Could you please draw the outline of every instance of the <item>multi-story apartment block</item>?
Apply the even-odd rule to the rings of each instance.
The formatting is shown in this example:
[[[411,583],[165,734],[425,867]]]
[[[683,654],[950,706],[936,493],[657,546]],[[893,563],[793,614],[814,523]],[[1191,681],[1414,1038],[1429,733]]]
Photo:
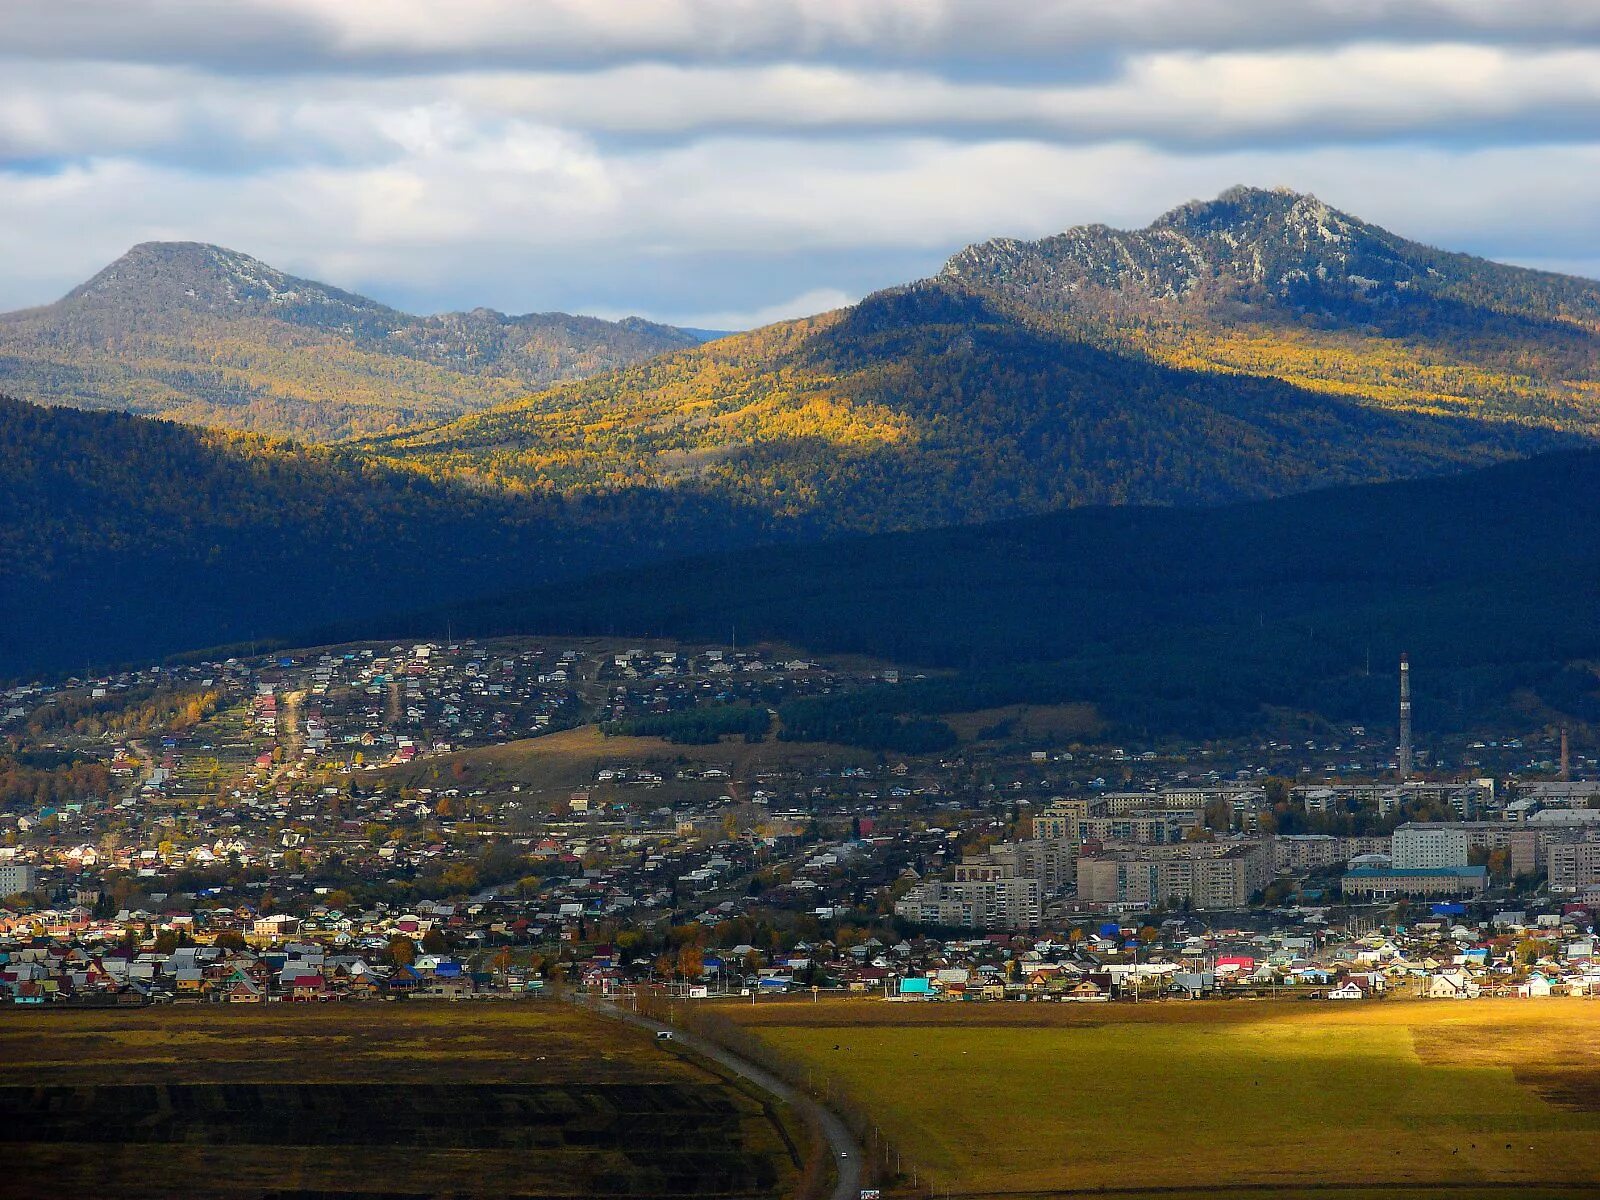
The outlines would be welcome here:
[[[1080,856],[1078,867],[1078,897],[1092,902],[1149,905],[1189,903],[1197,909],[1226,909],[1247,907],[1251,897],[1271,880],[1274,856],[1268,842],[1253,839],[1163,845],[1106,847]]]
[[[957,866],[955,880],[928,880],[911,888],[896,904],[896,915],[923,924],[975,929],[1014,930],[1037,928],[1042,921],[1042,887],[1039,879],[1010,874],[1009,869],[997,863]]]
[[[1393,868],[1403,870],[1466,866],[1469,860],[1469,838],[1466,829],[1456,824],[1409,823],[1397,826],[1392,838],[1391,857]]]
[[[1572,892],[1600,884],[1600,839],[1552,843],[1548,849],[1548,882],[1552,891]]]

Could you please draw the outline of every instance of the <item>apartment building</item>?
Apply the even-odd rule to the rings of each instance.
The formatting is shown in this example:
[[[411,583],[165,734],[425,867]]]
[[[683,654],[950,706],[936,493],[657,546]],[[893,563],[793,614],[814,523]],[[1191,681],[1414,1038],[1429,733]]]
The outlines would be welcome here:
[[[1399,870],[1426,869],[1440,867],[1467,866],[1469,859],[1469,839],[1467,830],[1458,825],[1426,823],[1409,823],[1398,826],[1393,833],[1390,853],[1393,867]]]
[[[1552,843],[1548,849],[1548,881],[1552,891],[1571,892],[1600,884],[1600,839]]]
[[[1197,909],[1233,909],[1247,906],[1252,895],[1266,886],[1273,874],[1273,852],[1267,841],[1252,839],[1162,845],[1106,847],[1080,855],[1078,863],[1078,897],[1092,902],[1145,905],[1178,904],[1187,902]]]
[[[933,879],[914,886],[895,904],[896,915],[926,925],[993,930],[1019,930],[1037,928],[1042,920],[1042,887],[1040,879],[1012,874],[1009,868],[997,863],[976,863],[957,866],[954,880]]]

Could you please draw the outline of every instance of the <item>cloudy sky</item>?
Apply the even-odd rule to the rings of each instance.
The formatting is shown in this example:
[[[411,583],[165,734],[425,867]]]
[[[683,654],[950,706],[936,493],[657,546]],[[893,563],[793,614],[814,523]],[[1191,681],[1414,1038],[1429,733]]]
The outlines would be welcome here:
[[[961,245],[995,235],[1040,236],[1082,222],[1140,226],[1173,204],[1239,183],[1292,186],[1417,239],[1519,263],[1600,276],[1600,2],[1572,0],[0,0],[0,309],[50,301],[141,239],[210,240],[418,312],[487,305],[514,312],[557,309],[730,328],[837,306],[881,286],[925,276]]]

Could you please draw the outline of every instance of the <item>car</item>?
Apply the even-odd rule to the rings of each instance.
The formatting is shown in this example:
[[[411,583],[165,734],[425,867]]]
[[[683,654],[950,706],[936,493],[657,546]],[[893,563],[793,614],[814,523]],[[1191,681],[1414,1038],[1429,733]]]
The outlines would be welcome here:
[[[655,1036],[657,1040],[670,1040],[674,1037],[671,1031],[662,1030],[656,1032]]]

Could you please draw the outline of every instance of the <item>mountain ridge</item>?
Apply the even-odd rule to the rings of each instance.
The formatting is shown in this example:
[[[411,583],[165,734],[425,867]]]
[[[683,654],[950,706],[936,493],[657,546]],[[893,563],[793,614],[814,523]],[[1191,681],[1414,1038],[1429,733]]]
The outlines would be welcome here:
[[[487,308],[419,317],[333,286],[288,274],[241,252],[201,242],[141,242],[55,303],[0,315],[0,387],[29,399],[176,417],[191,423],[325,441],[430,420],[443,420],[514,398],[540,387],[702,343],[701,335],[633,317],[617,321],[560,313],[506,314]]]
[[[1381,306],[1408,292],[1472,293],[1441,267],[1530,284],[1522,301],[1543,303],[1547,318],[1577,320],[1592,330],[1600,320],[1600,281],[1513,266],[1412,241],[1336,208],[1308,193],[1237,185],[1211,200],[1190,200],[1159,215],[1142,230],[1122,230],[1103,225],[1078,226],[1034,241],[1004,237],[970,245],[949,258],[938,277],[956,279],[986,292],[1024,294],[1036,306],[1067,308],[1080,291],[1113,290],[1153,300],[1180,300],[1197,293],[1201,301],[1235,300],[1309,305],[1314,297]]]
[[[1581,322],[1590,305],[1600,315],[1600,284],[1526,271],[1420,246],[1299,193],[1242,188],[1175,208],[1133,234],[1090,225],[1035,244],[1004,240],[962,250],[937,277],[877,292],[843,311],[779,324],[538,393],[454,422],[379,436],[363,444],[370,453],[491,485],[588,491],[647,484],[750,496],[761,490],[790,517],[836,518],[829,532],[913,527],[919,521],[985,520],[1076,504],[1108,502],[1212,503],[1315,486],[1425,474],[1600,439],[1600,334]]]

